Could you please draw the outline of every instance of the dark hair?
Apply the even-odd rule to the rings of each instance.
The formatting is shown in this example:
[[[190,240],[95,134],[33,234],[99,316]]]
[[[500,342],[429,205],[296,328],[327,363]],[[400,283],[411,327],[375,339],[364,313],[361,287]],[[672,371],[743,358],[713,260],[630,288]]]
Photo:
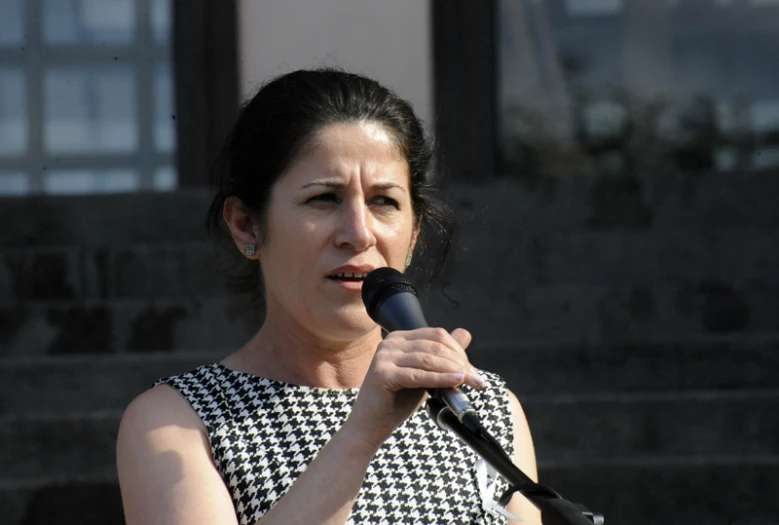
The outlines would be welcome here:
[[[381,124],[394,134],[400,151],[410,167],[410,193],[415,220],[421,220],[421,231],[412,268],[416,274],[428,272],[427,283],[442,270],[451,242],[452,214],[444,204],[434,196],[435,165],[434,148],[410,104],[376,81],[361,75],[330,68],[311,70],[299,70],[275,78],[264,85],[245,103],[214,164],[214,173],[218,189],[208,212],[207,227],[209,235],[216,243],[228,246],[225,272],[228,288],[234,292],[248,292],[256,304],[261,305],[263,298],[262,275],[257,263],[242,256],[236,249],[222,215],[225,200],[232,196],[239,198],[259,223],[264,237],[265,213],[273,185],[320,130],[329,125],[348,122],[371,121]],[[424,265],[417,264],[425,250],[433,252]]]

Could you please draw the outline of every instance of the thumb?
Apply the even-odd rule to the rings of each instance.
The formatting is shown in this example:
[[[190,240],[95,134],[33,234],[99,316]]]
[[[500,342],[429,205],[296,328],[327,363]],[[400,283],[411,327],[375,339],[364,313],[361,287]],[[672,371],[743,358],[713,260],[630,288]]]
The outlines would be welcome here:
[[[457,328],[452,331],[450,335],[458,342],[463,349],[467,349],[470,344],[472,340],[472,335],[466,330],[462,328]]]

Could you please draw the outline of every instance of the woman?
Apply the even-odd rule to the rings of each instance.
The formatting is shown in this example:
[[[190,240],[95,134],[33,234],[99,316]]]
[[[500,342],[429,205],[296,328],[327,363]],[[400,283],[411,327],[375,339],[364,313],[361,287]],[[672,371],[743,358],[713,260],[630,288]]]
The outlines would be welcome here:
[[[225,177],[210,212],[212,230],[222,221],[233,247],[249,265],[250,287],[263,292],[266,320],[254,338],[223,361],[162,381],[130,403],[122,419],[117,446],[119,477],[127,524],[502,523],[507,519],[491,507],[496,491],[473,453],[454,436],[435,427],[423,410],[424,388],[462,386],[489,427],[528,476],[536,477],[535,455],[521,406],[497,376],[473,369],[464,351],[472,340],[468,331],[428,328],[382,335],[380,328],[368,317],[361,299],[361,281],[373,268],[389,266],[403,271],[409,266],[424,224],[440,220],[442,207],[430,195],[431,148],[410,105],[373,80],[335,70],[296,71],[266,84],[244,107],[224,149]],[[520,495],[515,495],[507,509],[529,523],[541,523],[536,509]]]

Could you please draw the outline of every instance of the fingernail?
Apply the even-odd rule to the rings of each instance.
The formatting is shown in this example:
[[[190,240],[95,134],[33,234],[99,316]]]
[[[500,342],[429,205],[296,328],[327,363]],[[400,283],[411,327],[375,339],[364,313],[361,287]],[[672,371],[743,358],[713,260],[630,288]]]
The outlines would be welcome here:
[[[484,388],[488,385],[486,381],[478,372],[474,370],[472,373],[472,378],[479,388]]]
[[[465,376],[463,373],[452,373],[452,377],[456,380],[459,381],[463,381]]]

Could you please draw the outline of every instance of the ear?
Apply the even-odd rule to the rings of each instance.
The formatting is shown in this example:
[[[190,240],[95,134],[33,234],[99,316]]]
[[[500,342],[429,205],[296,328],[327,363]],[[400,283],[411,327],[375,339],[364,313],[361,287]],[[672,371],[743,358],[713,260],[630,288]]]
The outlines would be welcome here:
[[[259,229],[255,223],[249,211],[239,198],[231,196],[226,199],[223,208],[223,217],[225,222],[229,228],[233,239],[240,253],[244,254],[248,259],[258,259],[259,243],[260,242]],[[245,248],[246,244],[255,246],[254,255],[246,255]]]
[[[417,243],[421,228],[421,218],[415,227],[412,233],[411,240],[409,248],[409,253],[411,254],[413,253]]]

